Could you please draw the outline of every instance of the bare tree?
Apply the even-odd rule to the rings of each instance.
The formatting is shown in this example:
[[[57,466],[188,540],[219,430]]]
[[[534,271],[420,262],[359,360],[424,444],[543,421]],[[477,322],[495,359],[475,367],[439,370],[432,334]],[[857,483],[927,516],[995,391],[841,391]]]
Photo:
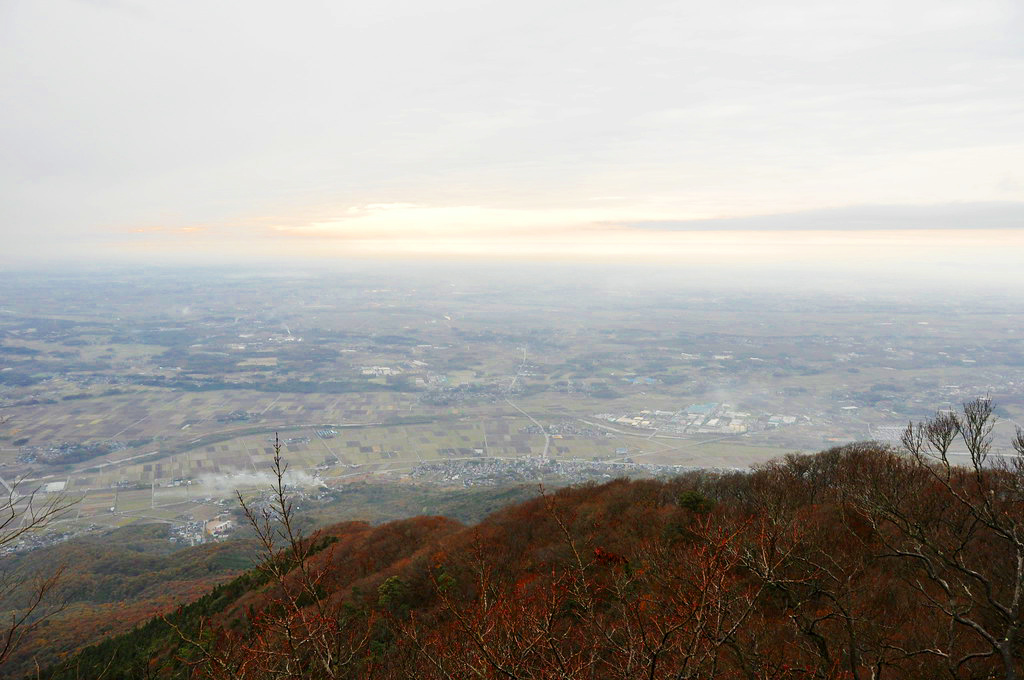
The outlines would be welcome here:
[[[17,605],[0,625],[0,665],[7,661],[25,636],[47,619],[63,609],[65,604],[51,602],[53,593],[63,572],[63,566],[57,566],[52,573],[28,575],[0,569],[0,600],[14,600]],[[25,485],[24,480],[16,480],[10,483],[0,480],[6,492],[0,499],[0,549],[12,547],[25,536],[45,529],[76,501],[64,493],[41,494],[39,486],[22,494]]]
[[[327,571],[309,559],[325,546],[319,535],[304,536],[296,524],[295,509],[286,480],[288,467],[282,458],[280,440],[275,436],[270,500],[258,504],[246,501],[241,493],[237,493],[239,503],[261,548],[256,570],[269,588],[267,603],[258,610],[249,611],[249,630],[242,633],[215,629],[207,622],[194,638],[164,618],[185,642],[198,652],[198,656],[186,662],[193,668],[195,677],[240,680],[350,677],[362,662],[373,631],[373,619],[330,602],[322,583]],[[363,677],[369,677],[370,669],[362,668]]]
[[[969,675],[972,662],[982,659],[998,659],[1007,680],[1016,680],[1020,671],[1020,639],[1024,618],[1024,435],[1018,427],[1013,443],[1013,452],[996,456],[992,453],[992,433],[996,420],[991,399],[977,399],[964,404],[961,412],[941,412],[929,420],[908,425],[901,438],[902,449],[908,454],[901,465],[893,466],[891,476],[865,485],[859,495],[861,506],[885,543],[888,556],[902,561],[907,582],[919,593],[927,609],[949,621],[948,636],[930,652],[944,658],[951,678]],[[962,445],[965,450],[959,454],[953,451]]]

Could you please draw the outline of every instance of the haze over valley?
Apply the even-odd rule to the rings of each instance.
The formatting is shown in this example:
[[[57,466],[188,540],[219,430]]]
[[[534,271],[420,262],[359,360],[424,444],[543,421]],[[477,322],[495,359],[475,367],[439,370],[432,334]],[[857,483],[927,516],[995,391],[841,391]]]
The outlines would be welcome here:
[[[435,484],[445,488],[542,482],[560,484],[630,475],[661,475],[693,468],[742,469],[792,451],[812,451],[854,441],[897,442],[906,423],[984,395],[999,405],[998,451],[1007,451],[1014,424],[1024,417],[1024,338],[1019,337],[1020,301],[1008,296],[852,293],[709,287],[652,269],[587,267],[570,270],[536,266],[529,276],[501,266],[486,273],[459,264],[399,272],[362,263],[349,274],[189,270],[5,276],[9,299],[0,309],[0,409],[3,413],[0,477],[81,498],[71,513],[20,547],[138,521],[162,521],[177,540],[202,541],[233,531],[236,488],[253,494],[268,488],[275,433],[281,439],[294,484],[312,496],[330,497],[352,482]]]

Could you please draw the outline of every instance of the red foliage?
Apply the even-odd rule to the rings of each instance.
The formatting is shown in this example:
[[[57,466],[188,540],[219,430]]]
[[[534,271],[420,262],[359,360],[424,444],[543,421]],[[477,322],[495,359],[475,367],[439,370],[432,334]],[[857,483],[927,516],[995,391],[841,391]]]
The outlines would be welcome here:
[[[986,578],[993,603],[1012,585],[1004,577],[1013,554],[995,530],[970,522],[970,513],[957,508],[957,495],[972,499],[988,482],[968,479],[944,485],[914,463],[883,450],[854,447],[806,457],[793,456],[744,477],[696,475],[665,482],[627,481],[563,490],[502,511],[470,529],[440,518],[421,518],[375,527],[352,523],[328,532],[338,542],[243,601],[222,620],[210,623],[213,644],[206,644],[196,675],[213,678],[315,677],[444,678],[789,678],[862,679],[1002,676],[1008,663],[987,652],[982,634],[951,620],[944,607],[955,607],[984,631],[1000,622],[1000,613],[981,598],[948,600],[926,570],[936,567],[944,579]],[[929,564],[902,556],[913,547],[899,521],[920,529],[918,545],[933,545]],[[947,544],[962,548],[957,558],[979,577],[959,575],[939,560]],[[1005,503],[998,512],[1022,514],[1024,508]],[[228,626],[245,611],[244,626]]]
[[[594,548],[594,558],[597,563],[603,565],[623,565],[628,564],[629,560],[621,555],[607,551],[599,546],[599,547]]]

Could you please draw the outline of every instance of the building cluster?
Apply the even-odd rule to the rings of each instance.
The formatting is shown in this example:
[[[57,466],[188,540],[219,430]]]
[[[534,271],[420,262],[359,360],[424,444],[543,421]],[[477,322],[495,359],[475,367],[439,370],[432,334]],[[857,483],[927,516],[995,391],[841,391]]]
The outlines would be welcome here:
[[[650,410],[622,414],[610,413],[595,414],[595,418],[608,422],[644,430],[651,430],[666,434],[710,434],[731,435],[765,431],[796,423],[799,417],[785,414],[753,414],[733,409],[729,404],[711,402],[691,405],[678,411]]]
[[[396,376],[410,373],[421,374],[428,368],[429,364],[421,360],[413,359],[407,359],[396,362],[392,365],[378,365],[360,366],[359,371],[362,376],[379,377]],[[420,377],[416,380],[425,382],[425,378]]]
[[[241,410],[236,410],[229,413],[217,417],[217,421],[223,423],[242,422],[246,422],[259,419],[260,415],[258,413]]]
[[[234,520],[226,516],[220,516],[211,520],[197,520],[190,518],[183,523],[172,528],[168,540],[174,543],[180,543],[191,546],[224,539],[230,536],[235,530],[237,526]]]
[[[376,377],[400,375],[403,373],[401,368],[385,366],[365,366],[360,368],[360,373],[365,376],[372,376]]]
[[[100,442],[64,442],[46,447],[30,446],[24,447],[20,450],[17,458],[18,462],[29,463],[63,464],[76,462],[101,456],[127,448],[131,444],[115,440],[108,440]]]
[[[181,543],[191,546],[198,545],[207,542],[208,538],[205,531],[205,521],[189,520],[183,524],[174,526],[171,530],[168,540],[173,543]]]
[[[18,553],[27,552],[61,543],[82,534],[97,530],[99,526],[95,524],[90,524],[74,531],[34,532],[27,532],[21,536],[16,541],[0,546],[0,557]]]
[[[478,486],[498,486],[511,483],[530,482],[549,480],[572,484],[590,481],[601,481],[619,477],[635,476],[656,477],[666,475],[676,475],[704,468],[676,465],[663,465],[628,462],[569,460],[555,460],[537,457],[517,458],[489,458],[425,462],[418,464],[408,475],[417,480],[458,485],[465,487]]]
[[[504,385],[497,383],[476,384],[462,383],[455,386],[440,385],[420,395],[420,402],[435,406],[447,406],[465,403],[493,403],[504,399],[507,395],[519,393],[522,389],[521,385]]]
[[[612,438],[613,434],[583,425],[576,421],[567,420],[562,422],[543,426],[531,425],[518,429],[521,434],[543,435],[547,434],[557,439],[568,437],[583,439],[593,439]]]

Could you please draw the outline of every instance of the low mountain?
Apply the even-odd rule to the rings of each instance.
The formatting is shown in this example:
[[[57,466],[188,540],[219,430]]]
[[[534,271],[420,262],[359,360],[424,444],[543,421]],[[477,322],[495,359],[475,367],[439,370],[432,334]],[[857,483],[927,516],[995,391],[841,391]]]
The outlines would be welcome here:
[[[666,480],[624,480],[560,490],[502,509],[471,527],[443,517],[420,517],[374,526],[359,521],[335,525],[304,539],[290,525],[288,498],[282,493],[277,512],[252,514],[263,553],[259,566],[172,614],[83,651],[39,677],[181,678],[801,678],[1018,677],[1024,656],[1019,595],[1024,584],[1024,488],[1022,470],[973,455],[967,467],[948,465],[949,456],[925,445],[905,456],[876,445],[854,445],[811,455],[792,455],[748,473],[696,473]]]

